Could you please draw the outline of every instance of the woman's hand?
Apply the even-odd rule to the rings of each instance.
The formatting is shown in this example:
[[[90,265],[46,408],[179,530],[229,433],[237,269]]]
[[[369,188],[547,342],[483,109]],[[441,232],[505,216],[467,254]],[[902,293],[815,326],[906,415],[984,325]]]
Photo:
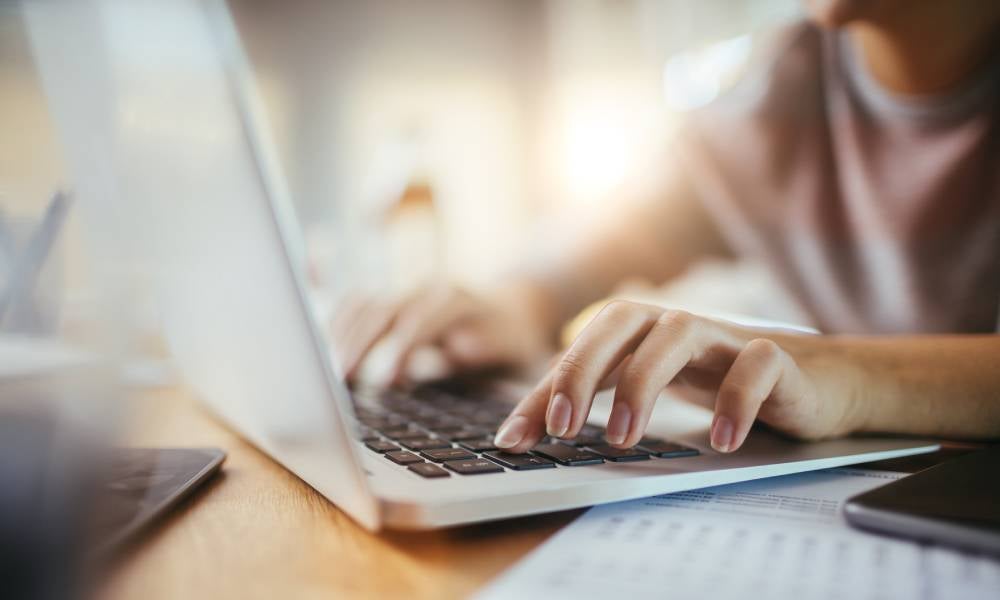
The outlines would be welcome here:
[[[580,334],[535,390],[520,402],[497,433],[496,446],[511,452],[526,452],[546,434],[561,438],[574,438],[585,423],[596,391],[617,379],[617,387],[606,431],[607,441],[617,447],[633,447],[644,434],[656,398],[669,383],[680,382],[716,390],[710,443],[717,451],[731,452],[741,447],[756,417],[783,433],[807,440],[847,434],[857,429],[864,419],[862,400],[854,391],[856,376],[848,361],[837,359],[837,352],[823,352],[821,336],[771,335],[758,330],[698,317],[686,312],[618,300],[608,304]]]
[[[525,367],[544,359],[551,351],[539,299],[527,286],[510,286],[487,297],[450,285],[421,289],[397,301],[381,301],[370,297],[354,299],[339,307],[332,328],[335,354],[348,381],[357,380],[361,365],[376,345],[383,343],[388,349],[385,380],[379,383],[401,383],[413,379],[441,378],[465,371],[497,366]],[[434,358],[432,367],[414,365],[422,354]]]

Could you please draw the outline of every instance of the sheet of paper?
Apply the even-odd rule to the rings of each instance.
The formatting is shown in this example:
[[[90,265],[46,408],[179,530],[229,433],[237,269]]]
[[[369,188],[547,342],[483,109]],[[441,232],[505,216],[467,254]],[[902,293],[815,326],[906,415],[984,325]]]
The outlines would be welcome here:
[[[841,509],[847,498],[904,476],[898,473],[840,468],[717,487],[595,507],[554,536],[482,592],[478,600],[525,598],[621,600],[627,598],[697,599],[704,598],[871,600],[892,599],[959,599],[1000,598],[1000,561],[858,531],[845,524]]]

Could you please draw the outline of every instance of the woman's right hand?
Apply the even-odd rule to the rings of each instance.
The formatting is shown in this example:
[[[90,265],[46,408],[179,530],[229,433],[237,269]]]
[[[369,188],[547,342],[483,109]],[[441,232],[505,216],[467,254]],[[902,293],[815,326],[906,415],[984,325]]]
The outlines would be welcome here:
[[[383,385],[402,384],[410,381],[445,378],[466,371],[499,366],[522,368],[544,359],[550,353],[549,334],[539,293],[526,287],[510,287],[489,295],[472,292],[452,285],[422,288],[403,298],[389,301],[357,296],[341,303],[332,320],[334,355],[348,381],[357,381],[367,358],[379,347],[380,361],[374,383]]]

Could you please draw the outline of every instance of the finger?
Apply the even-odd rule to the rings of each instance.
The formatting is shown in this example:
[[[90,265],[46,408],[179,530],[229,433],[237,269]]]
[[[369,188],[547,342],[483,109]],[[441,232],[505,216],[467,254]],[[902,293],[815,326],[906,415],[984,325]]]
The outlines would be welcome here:
[[[356,378],[360,365],[375,345],[392,327],[397,317],[400,304],[395,302],[368,302],[365,306],[359,307],[352,311],[352,323],[340,326],[340,334],[335,334],[334,347],[346,377],[349,381]]]
[[[552,371],[540,380],[532,392],[520,401],[498,430],[494,443],[498,448],[511,453],[525,453],[538,443],[545,435],[544,424],[544,417],[549,400],[552,386]]]
[[[553,371],[552,384],[545,420],[548,434],[553,436],[573,438],[585,423],[599,384],[635,349],[656,321],[657,315],[663,310],[652,306],[620,301],[616,301],[609,304],[586,326],[563,356]]]
[[[370,305],[370,298],[365,298],[359,293],[350,293],[342,297],[334,303],[333,310],[329,326],[330,333],[333,338],[338,340],[344,338],[351,327],[355,322],[356,317],[363,312],[366,307]]]
[[[742,445],[762,405],[773,392],[790,366],[794,368],[791,358],[773,341],[766,339],[754,339],[739,353],[719,387],[710,436],[712,447],[721,452],[732,452]]]
[[[406,366],[412,352],[420,346],[433,345],[449,327],[467,317],[469,306],[464,297],[449,290],[426,295],[413,302],[398,315],[393,332],[393,355],[390,359],[390,371],[393,381],[398,382],[405,377]]]
[[[607,442],[620,447],[631,447],[640,440],[647,426],[656,399],[668,384],[687,366],[716,360],[716,348],[727,345],[726,335],[710,322],[683,311],[670,310],[662,313],[638,347],[620,376],[606,431]]]

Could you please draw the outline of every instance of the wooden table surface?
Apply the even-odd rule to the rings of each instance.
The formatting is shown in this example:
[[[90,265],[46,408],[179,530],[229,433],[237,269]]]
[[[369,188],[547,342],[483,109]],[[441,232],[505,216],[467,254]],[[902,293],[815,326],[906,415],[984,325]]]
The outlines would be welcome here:
[[[142,394],[127,433],[127,444],[138,446],[180,447],[215,446],[229,453],[220,475],[171,514],[139,542],[126,551],[102,585],[99,597],[144,600],[187,598],[239,599],[262,598],[466,598],[578,515],[579,510],[431,532],[370,534],[304,483],[219,423],[184,391],[173,389]]]

